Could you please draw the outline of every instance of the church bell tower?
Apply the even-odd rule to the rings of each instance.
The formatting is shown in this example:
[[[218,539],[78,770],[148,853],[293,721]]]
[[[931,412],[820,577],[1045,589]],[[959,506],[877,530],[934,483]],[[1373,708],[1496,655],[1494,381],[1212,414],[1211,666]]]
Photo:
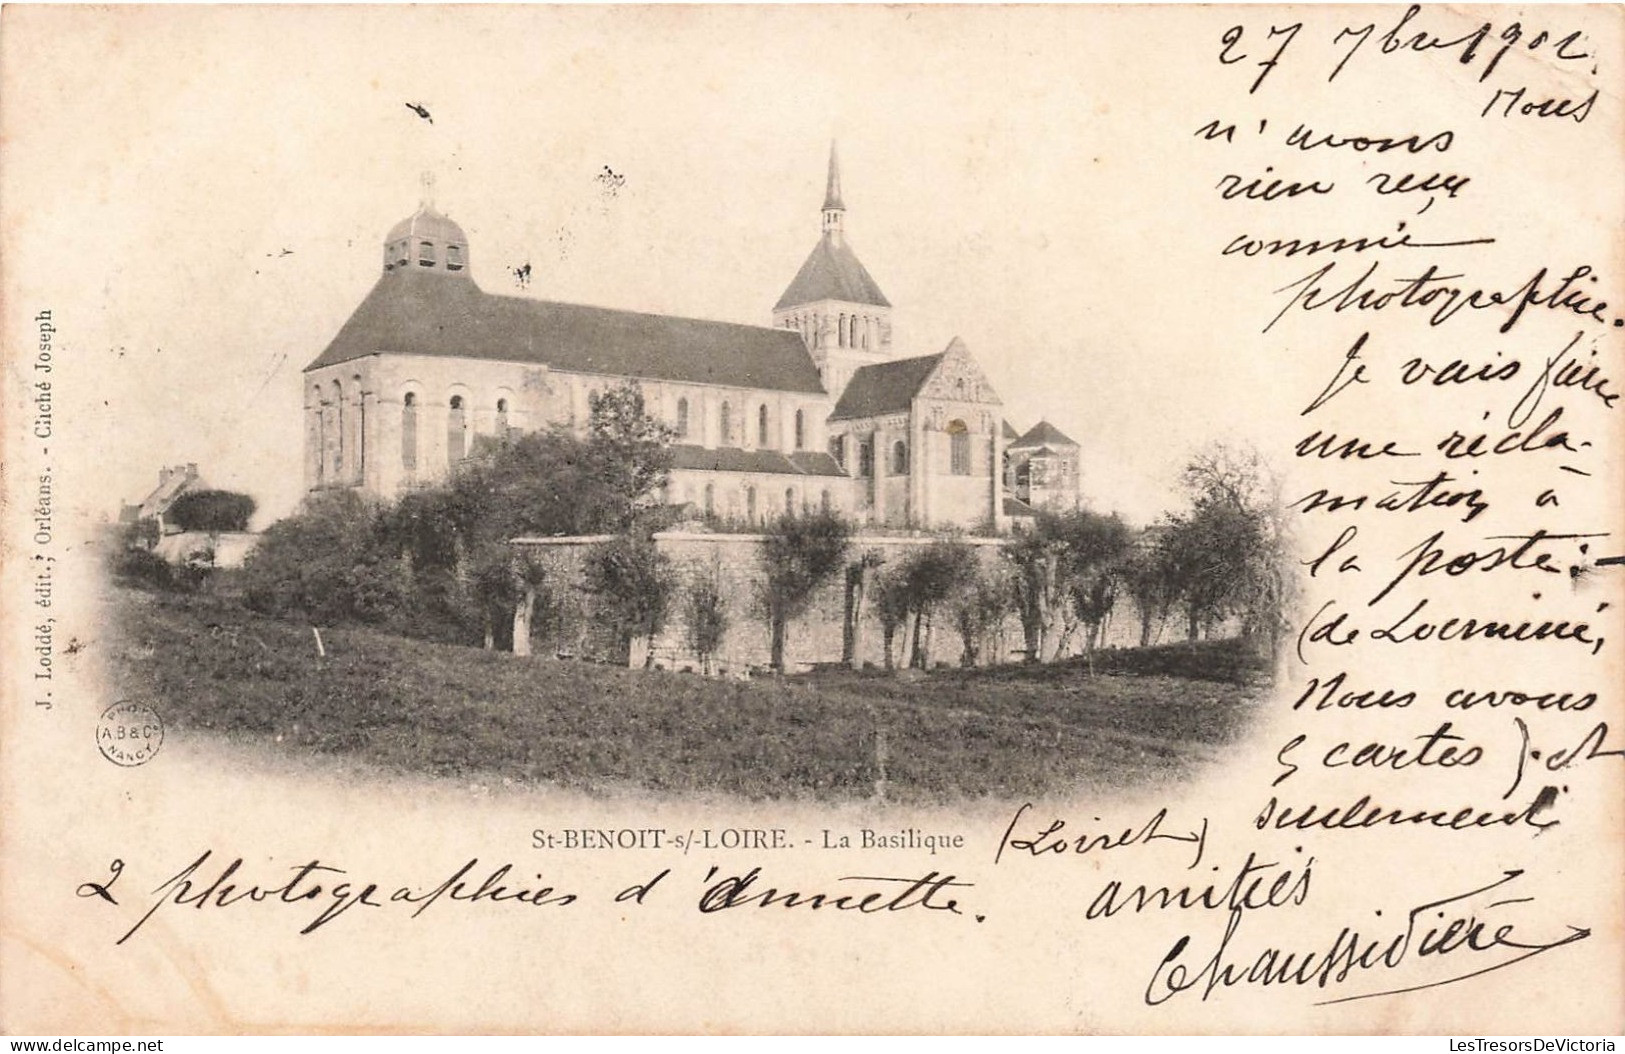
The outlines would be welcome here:
[[[842,195],[838,151],[832,141],[821,223],[821,238],[775,306],[772,325],[799,331],[812,355],[826,389],[836,400],[858,366],[890,360],[892,339],[891,305],[848,244],[844,230],[845,207]]]

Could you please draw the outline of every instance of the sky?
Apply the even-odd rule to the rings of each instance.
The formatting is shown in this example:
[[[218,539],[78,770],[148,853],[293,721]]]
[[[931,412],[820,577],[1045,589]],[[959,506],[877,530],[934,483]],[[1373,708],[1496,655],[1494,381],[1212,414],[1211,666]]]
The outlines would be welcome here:
[[[1215,247],[1268,212],[1209,204],[1223,161],[1191,132],[1217,114],[1208,52],[1232,17],[1212,11],[851,7],[801,8],[126,8],[24,12],[43,54],[10,66],[5,193],[22,203],[5,243],[20,307],[52,306],[63,346],[60,403],[108,514],[151,488],[160,465],[196,461],[209,483],[253,493],[267,517],[287,513],[299,499],[302,433],[299,377],[377,280],[384,232],[418,206],[420,173],[435,172],[437,204],[468,232],[472,275],[486,291],[768,325],[771,307],[817,239],[828,143],[839,138],[850,242],[893,304],[898,356],[934,353],[959,335],[985,370],[1019,431],[1046,417],[1083,445],[1084,490],[1094,505],[1144,523],[1176,500],[1169,490],[1187,453],[1216,437],[1279,446],[1281,424],[1247,409],[1294,370],[1258,332],[1264,300],[1232,308],[1236,288],[1263,294],[1302,267],[1227,271]],[[516,289],[508,267],[532,264],[529,289]],[[1387,91],[1377,70],[1364,90]]]

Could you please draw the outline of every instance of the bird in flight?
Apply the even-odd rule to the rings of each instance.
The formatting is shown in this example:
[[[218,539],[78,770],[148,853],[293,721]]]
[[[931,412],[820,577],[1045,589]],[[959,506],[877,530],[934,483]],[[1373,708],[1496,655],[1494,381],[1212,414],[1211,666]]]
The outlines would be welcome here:
[[[417,103],[405,103],[406,107],[431,124],[433,124],[433,119],[428,109],[422,105]]]

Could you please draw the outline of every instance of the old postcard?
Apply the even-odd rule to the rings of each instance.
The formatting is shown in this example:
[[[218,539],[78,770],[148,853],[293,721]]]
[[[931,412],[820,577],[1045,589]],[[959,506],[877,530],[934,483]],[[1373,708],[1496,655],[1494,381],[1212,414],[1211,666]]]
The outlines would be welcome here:
[[[1625,121],[1618,6],[6,7],[0,17],[4,351],[4,685],[0,755],[0,1026],[10,1034],[373,1033],[1142,1033],[1618,1034],[1625,1016],[1625,486]]]

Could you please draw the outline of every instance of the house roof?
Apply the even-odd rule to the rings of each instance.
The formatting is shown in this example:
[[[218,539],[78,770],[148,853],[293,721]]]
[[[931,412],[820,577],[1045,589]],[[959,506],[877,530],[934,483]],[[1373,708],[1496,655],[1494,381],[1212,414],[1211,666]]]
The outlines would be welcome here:
[[[731,447],[708,448],[686,444],[672,446],[674,469],[681,469],[790,475],[846,477],[845,473],[829,454],[822,452],[798,451],[787,454],[771,450],[748,450]]]
[[[792,331],[483,293],[469,276],[408,271],[385,272],[317,360],[306,371],[377,353],[392,353],[539,363],[556,370],[820,394],[824,392],[817,370],[800,336]]]
[[[1036,448],[1046,446],[1064,446],[1076,448],[1080,446],[1045,419],[1037,424],[1012,445],[1012,449],[1023,448]]]
[[[1037,516],[1037,511],[1029,504],[1015,497],[1005,496],[1003,500],[1004,515],[1011,517],[1025,517],[1032,518]]]
[[[166,512],[182,494],[189,490],[202,489],[200,477],[195,466],[190,464],[161,470],[159,484],[134,507],[138,518],[157,516]]]
[[[806,259],[802,266],[775,306],[775,310],[825,300],[832,300],[886,307],[891,305],[843,237],[834,232],[826,232]]]
[[[1002,435],[1005,440],[1019,440],[1020,435],[1013,427],[1007,419],[1002,421]]]
[[[909,409],[912,400],[943,358],[944,353],[863,366],[856,370],[848,382],[828,420],[842,420],[867,417]]]

